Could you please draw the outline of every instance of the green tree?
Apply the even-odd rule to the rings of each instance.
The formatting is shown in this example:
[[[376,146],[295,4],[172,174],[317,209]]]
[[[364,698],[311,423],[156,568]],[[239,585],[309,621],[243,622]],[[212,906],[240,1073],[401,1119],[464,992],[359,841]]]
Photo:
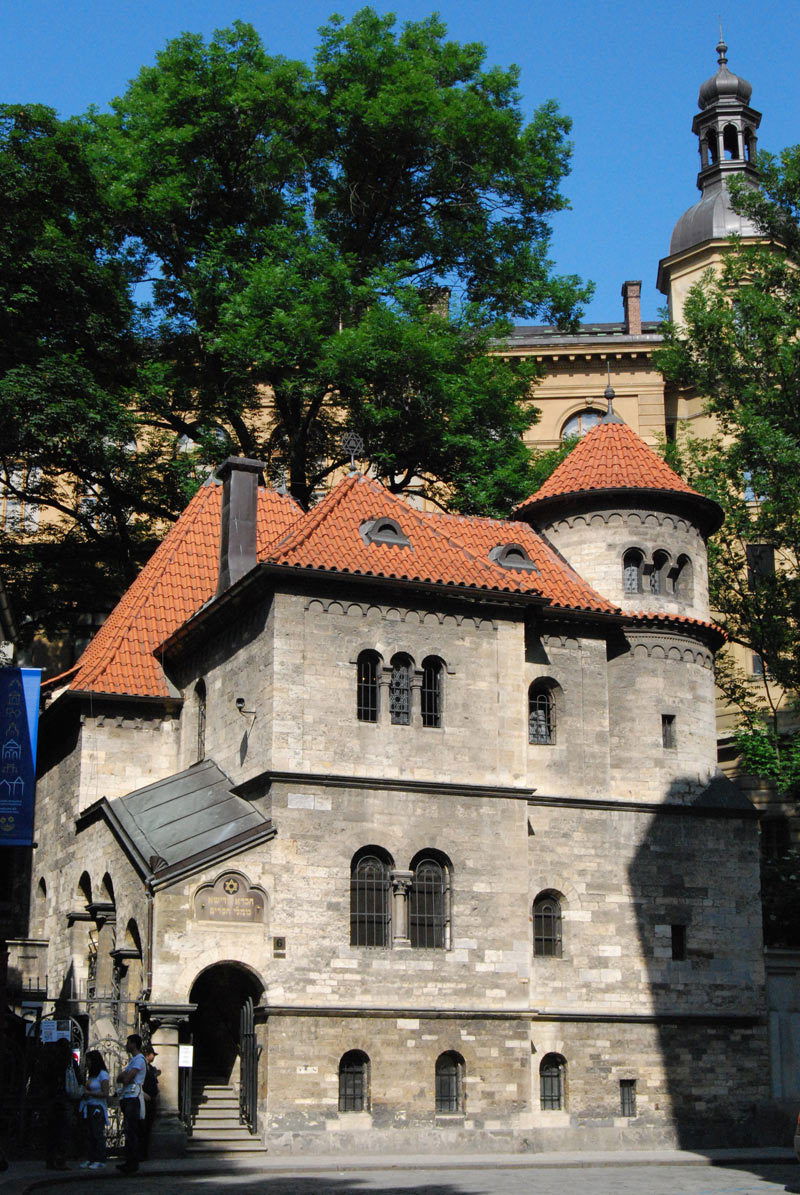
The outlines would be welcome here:
[[[324,29],[312,67],[267,56],[253,27],[238,23],[209,41],[188,34],[171,43],[106,113],[90,115],[96,166],[121,234],[133,239],[151,277],[150,352],[141,416],[156,427],[200,441],[214,429],[237,451],[265,457],[275,470],[286,470],[291,491],[305,505],[325,478],[347,459],[339,444],[345,427],[364,437],[364,460],[396,489],[421,480],[430,494],[470,509],[499,510],[529,491],[527,456],[518,439],[531,417],[525,406],[533,371],[486,354],[505,329],[508,312],[568,322],[588,291],[573,278],[555,277],[547,258],[550,216],[566,204],[558,189],[569,162],[568,121],[548,102],[526,123],[520,110],[517,70],[484,69],[484,47],[450,42],[439,18],[404,24],[365,8],[347,23],[335,17]]]

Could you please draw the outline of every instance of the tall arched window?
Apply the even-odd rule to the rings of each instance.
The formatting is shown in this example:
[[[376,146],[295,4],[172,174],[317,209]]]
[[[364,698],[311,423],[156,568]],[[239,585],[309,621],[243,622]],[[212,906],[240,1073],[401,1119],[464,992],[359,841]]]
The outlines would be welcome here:
[[[391,673],[389,689],[389,697],[390,719],[393,724],[404,725],[409,725],[411,720],[411,683],[413,664],[409,656],[401,653],[395,655],[391,661]]]
[[[379,676],[381,660],[380,656],[375,651],[364,651],[359,654],[357,664],[357,718],[361,721],[375,723],[379,721]]]
[[[529,688],[528,697],[528,739],[531,744],[552,745],[556,743],[556,711],[554,694],[552,685],[545,681],[534,681]]]
[[[413,877],[409,893],[409,936],[412,947],[442,949],[448,948],[450,944],[450,870],[447,862],[437,854],[426,852],[415,857],[412,864]]]
[[[455,1051],[448,1051],[438,1056],[435,1067],[435,1110],[437,1114],[461,1113],[465,1111],[464,1089],[465,1063],[463,1057]]]
[[[536,898],[533,905],[534,945],[534,956],[562,958],[562,924],[561,905],[557,896],[551,892],[542,892]]]
[[[551,1053],[544,1056],[541,1062],[539,1070],[540,1080],[540,1105],[542,1110],[562,1110],[565,1106],[565,1086],[566,1062],[562,1055]]]
[[[196,744],[196,758],[199,763],[205,758],[205,749],[207,702],[206,684],[201,678],[196,684],[194,689],[196,712],[196,725],[197,729]]]
[[[623,562],[623,589],[625,594],[634,594],[642,592],[643,554],[637,549],[630,549],[624,553]]]
[[[390,858],[381,848],[367,847],[354,856],[351,867],[350,908],[351,934],[351,946],[384,947],[391,945],[391,905],[389,872],[392,865]]]
[[[443,680],[444,668],[443,661],[437,657],[430,656],[422,661],[421,714],[423,727],[441,728],[442,722],[443,692]]]
[[[340,1060],[338,1074],[339,1084],[338,1112],[361,1112],[369,1110],[369,1056],[362,1051],[354,1049],[344,1054]]]
[[[727,124],[723,130],[723,145],[724,155],[726,160],[736,160],[742,157],[739,139],[739,133],[736,127],[732,124]]]
[[[665,594],[667,591],[667,581],[669,566],[669,555],[664,551],[658,551],[654,553],[650,574],[649,582],[650,592],[653,594]]]
[[[690,558],[684,554],[677,558],[673,584],[675,596],[682,601],[691,602],[693,595],[693,572]]]

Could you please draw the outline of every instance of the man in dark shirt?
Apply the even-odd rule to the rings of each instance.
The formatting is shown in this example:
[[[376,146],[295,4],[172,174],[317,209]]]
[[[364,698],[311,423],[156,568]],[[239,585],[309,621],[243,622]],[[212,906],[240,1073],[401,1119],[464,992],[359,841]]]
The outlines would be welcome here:
[[[145,1100],[145,1114],[144,1121],[141,1127],[140,1146],[142,1159],[146,1160],[149,1156],[151,1131],[157,1112],[157,1106],[159,1091],[159,1082],[160,1071],[154,1064],[156,1053],[151,1044],[147,1043],[143,1051],[147,1067],[146,1074],[142,1089]]]

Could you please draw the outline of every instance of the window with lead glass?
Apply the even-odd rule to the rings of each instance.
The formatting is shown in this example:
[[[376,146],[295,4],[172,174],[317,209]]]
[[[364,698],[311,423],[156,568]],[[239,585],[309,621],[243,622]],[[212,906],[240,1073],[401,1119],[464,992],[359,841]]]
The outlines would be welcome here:
[[[379,676],[380,658],[376,652],[370,651],[360,653],[357,663],[357,720],[374,723],[378,721],[379,711]]]
[[[443,667],[442,661],[436,657],[427,657],[422,664],[421,711],[422,726],[437,728],[442,726]]]
[[[361,1112],[369,1110],[369,1057],[360,1050],[352,1050],[343,1055],[339,1065],[339,1088],[338,1111],[343,1112]]]
[[[625,1117],[636,1117],[636,1079],[622,1079],[619,1084],[620,1088],[620,1093],[621,1115]]]
[[[464,1075],[465,1065],[463,1057],[455,1051],[449,1051],[439,1056],[436,1062],[435,1073],[435,1110],[437,1114],[464,1113]]]
[[[529,688],[528,705],[528,736],[530,744],[553,745],[556,740],[556,729],[555,704],[552,690],[549,685],[538,682],[534,682]]]
[[[449,887],[447,870],[437,859],[430,857],[421,858],[413,869],[413,878],[409,894],[409,936],[412,947],[442,949],[448,946],[449,923],[448,912]]]
[[[562,958],[562,923],[561,906],[557,897],[550,893],[543,893],[536,897],[533,907],[534,937],[534,956]]]
[[[543,1058],[539,1068],[540,1078],[540,1105],[542,1110],[560,1110],[564,1108],[565,1101],[564,1082],[566,1064],[564,1058],[557,1054],[548,1054]]]
[[[196,748],[196,758],[198,762],[204,761],[205,755],[205,750],[207,707],[206,684],[201,678],[195,686],[196,717],[197,721]]]
[[[409,656],[398,654],[391,659],[391,672],[389,690],[390,719],[393,724],[404,725],[409,725],[411,720],[411,689],[412,663]]]
[[[643,555],[639,550],[631,549],[624,554],[623,561],[623,589],[625,594],[634,594],[642,592]]]
[[[384,947],[390,945],[390,894],[389,861],[373,853],[365,853],[355,857],[351,869],[351,946]]]

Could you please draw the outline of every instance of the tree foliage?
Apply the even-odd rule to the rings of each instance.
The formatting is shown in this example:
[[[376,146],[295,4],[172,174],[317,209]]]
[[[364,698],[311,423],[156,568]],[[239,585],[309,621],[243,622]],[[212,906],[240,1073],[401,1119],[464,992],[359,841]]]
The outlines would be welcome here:
[[[104,518],[72,506],[71,534],[86,540],[112,529],[127,562],[151,532],[151,520],[178,513],[198,462],[210,464],[231,451],[264,458],[304,505],[345,460],[341,433],[353,429],[365,440],[364,463],[396,491],[413,484],[438,501],[468,510],[499,514],[534,488],[522,431],[530,422],[529,392],[535,369],[489,352],[507,329],[508,314],[569,324],[589,290],[576,279],[555,276],[547,256],[550,217],[566,205],[560,189],[569,165],[568,120],[549,102],[524,119],[515,69],[486,68],[483,46],[450,41],[438,17],[402,25],[368,8],[325,25],[311,65],[268,54],[253,27],[239,23],[208,40],[189,33],[172,41],[107,110],[62,123],[43,109],[6,110],[0,129],[0,175],[23,216],[19,231],[0,233],[0,286],[25,334],[9,338],[0,374],[0,402],[12,428],[7,463],[41,457],[39,502],[66,505],[60,478],[72,462],[80,486],[98,494]],[[42,351],[42,328],[54,330]]]

